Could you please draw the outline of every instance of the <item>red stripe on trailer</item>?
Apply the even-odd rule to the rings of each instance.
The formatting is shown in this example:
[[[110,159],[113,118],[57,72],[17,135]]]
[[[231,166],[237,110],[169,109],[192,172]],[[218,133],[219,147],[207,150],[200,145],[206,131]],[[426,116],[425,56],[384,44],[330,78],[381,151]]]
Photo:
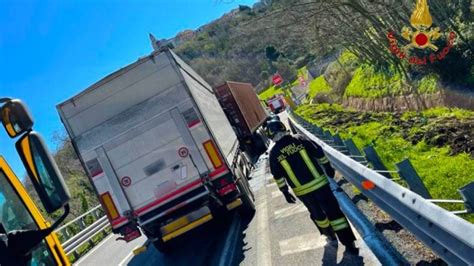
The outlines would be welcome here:
[[[209,174],[209,178],[210,176],[213,180],[214,179],[222,175],[223,174],[227,173],[228,171],[226,166],[223,166],[219,168]]]
[[[175,191],[145,206],[140,208],[135,211],[135,214],[138,215],[146,211],[175,196],[179,194],[181,194],[196,187],[202,183],[200,179],[197,180],[186,185]]]
[[[201,121],[200,120],[196,120],[194,121],[190,121],[192,122],[188,123],[188,128],[191,128],[201,123]]]
[[[91,173],[91,178],[94,178],[98,176],[103,174],[103,170],[99,170],[101,171],[98,171]]]
[[[111,222],[112,226],[115,227],[118,225],[120,225],[125,221],[129,221],[124,217],[120,217],[116,219],[112,221]]]

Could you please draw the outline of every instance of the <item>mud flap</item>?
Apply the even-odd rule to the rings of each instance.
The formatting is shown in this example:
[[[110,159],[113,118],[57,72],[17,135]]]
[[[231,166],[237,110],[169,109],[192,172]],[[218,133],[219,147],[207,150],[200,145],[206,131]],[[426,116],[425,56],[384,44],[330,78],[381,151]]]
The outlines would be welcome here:
[[[129,242],[142,236],[142,234],[138,227],[131,225],[126,225],[125,227],[121,228],[120,233],[123,236],[118,238],[116,239],[118,240],[124,240],[127,242]]]

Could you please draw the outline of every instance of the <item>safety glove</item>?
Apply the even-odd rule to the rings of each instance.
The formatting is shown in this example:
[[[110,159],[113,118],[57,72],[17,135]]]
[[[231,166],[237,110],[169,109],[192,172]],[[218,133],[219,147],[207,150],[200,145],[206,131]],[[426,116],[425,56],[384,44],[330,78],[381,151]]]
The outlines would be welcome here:
[[[292,204],[296,203],[296,199],[287,189],[286,191],[282,191],[285,198],[288,203]]]

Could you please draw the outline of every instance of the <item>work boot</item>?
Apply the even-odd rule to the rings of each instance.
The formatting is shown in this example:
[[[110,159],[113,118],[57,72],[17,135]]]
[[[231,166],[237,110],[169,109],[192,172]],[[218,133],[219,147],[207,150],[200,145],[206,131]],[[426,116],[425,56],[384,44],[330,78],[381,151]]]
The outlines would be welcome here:
[[[350,242],[352,243],[345,245],[345,251],[349,253],[350,254],[354,255],[358,255],[359,253],[359,249],[356,247],[354,242]]]
[[[322,234],[326,236],[329,242],[333,245],[337,245],[337,238],[332,228],[323,228],[320,230]]]

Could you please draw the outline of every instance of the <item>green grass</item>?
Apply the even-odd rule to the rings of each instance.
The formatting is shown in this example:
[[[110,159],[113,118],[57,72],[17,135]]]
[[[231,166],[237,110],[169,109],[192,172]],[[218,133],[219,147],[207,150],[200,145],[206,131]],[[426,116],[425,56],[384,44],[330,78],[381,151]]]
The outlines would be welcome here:
[[[346,89],[344,96],[349,97],[377,98],[389,95],[399,95],[403,94],[403,88],[404,88],[401,75],[393,71],[384,72],[378,71],[371,65],[364,64],[356,69],[353,77]]]
[[[474,111],[464,110],[466,109],[455,108],[439,107],[435,107],[437,108],[433,108],[422,111],[421,114],[422,115],[427,118],[453,118],[461,120],[470,118],[474,117]],[[414,117],[418,116],[420,113],[412,111],[407,112],[403,113],[402,118],[403,119],[407,120]]]
[[[354,54],[346,50],[338,58],[341,64],[345,66],[351,66],[357,64],[359,61],[358,57]]]
[[[291,83],[291,86],[299,86],[300,84],[299,77],[303,76],[305,80],[308,80],[308,71],[306,66],[297,70],[297,76],[298,78]]]
[[[77,248],[76,252],[78,256],[74,256],[74,253],[70,254],[68,258],[71,263],[73,263],[77,261],[88,252],[103,240],[109,235],[113,232],[110,230],[112,229],[108,228],[104,230],[104,232],[99,233],[91,239],[91,241],[85,243],[78,248]]]
[[[385,70],[377,70],[373,65],[363,64],[356,69],[353,77],[346,89],[344,96],[349,97],[378,98],[388,96],[395,96],[411,94],[412,92],[409,86],[402,77],[402,75],[393,69]],[[418,93],[423,94],[432,94],[440,90],[438,83],[440,78],[434,74],[430,74],[413,83]]]
[[[421,79],[418,85],[418,93],[425,94],[432,94],[438,91],[438,82],[440,78],[436,75],[435,74],[431,74],[426,76]]]
[[[352,138],[360,149],[370,144],[374,145],[382,160],[389,169],[396,170],[395,164],[407,158],[411,161],[433,198],[444,199],[462,199],[457,190],[474,180],[474,161],[469,154],[463,153],[454,156],[450,155],[450,147],[433,147],[421,141],[414,145],[403,137],[396,125],[391,124],[391,116],[387,114],[387,119],[356,125],[350,122],[334,127],[329,126],[324,128],[340,134],[343,139]],[[348,111],[337,105],[307,105],[297,109],[297,113],[310,122],[319,125],[325,125],[343,112]],[[425,116],[430,118],[453,117],[460,119],[474,116],[474,112],[457,109],[437,108],[421,112]],[[331,116],[326,115],[321,118],[315,118],[314,113],[331,110]],[[401,118],[406,120],[413,117],[417,113],[407,112]],[[454,210],[463,209],[462,205],[442,206]],[[464,217],[474,223],[474,215],[465,215]],[[422,129],[412,128],[411,133]]]
[[[313,80],[309,83],[309,95],[310,99],[312,99],[317,95],[321,93],[329,93],[333,90],[332,89],[326,81],[324,77],[322,75],[317,78]]]
[[[261,93],[259,94],[259,98],[262,100],[266,100],[278,94],[284,94],[284,92],[282,88],[280,87],[276,87],[272,85]]]

